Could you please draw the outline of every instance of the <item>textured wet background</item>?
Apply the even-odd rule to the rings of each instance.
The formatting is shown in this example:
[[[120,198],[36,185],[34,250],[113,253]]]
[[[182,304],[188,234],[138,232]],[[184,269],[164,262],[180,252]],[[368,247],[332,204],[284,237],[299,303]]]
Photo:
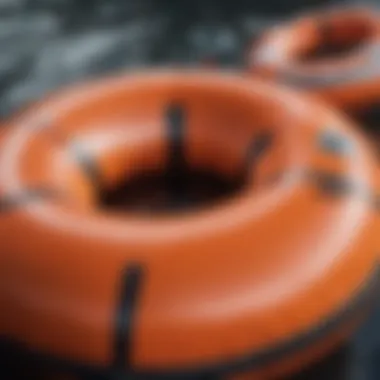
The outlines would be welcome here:
[[[226,0],[222,1],[170,0],[0,0],[0,113],[5,115],[56,88],[79,79],[107,72],[155,65],[176,64],[195,64],[201,60],[215,57],[224,65],[241,65],[247,42],[265,26],[301,10],[320,4],[332,4],[333,0]]]
[[[0,113],[4,117],[63,85],[93,76],[141,67],[173,64],[194,65],[205,59],[216,59],[223,65],[238,67],[242,65],[247,43],[265,27],[302,10],[322,4],[338,3],[328,0],[233,0],[229,1],[161,0],[0,0]],[[361,380],[380,380],[380,329],[376,329],[380,316],[380,311],[356,338],[356,343],[352,345],[353,356],[350,360],[350,379]]]

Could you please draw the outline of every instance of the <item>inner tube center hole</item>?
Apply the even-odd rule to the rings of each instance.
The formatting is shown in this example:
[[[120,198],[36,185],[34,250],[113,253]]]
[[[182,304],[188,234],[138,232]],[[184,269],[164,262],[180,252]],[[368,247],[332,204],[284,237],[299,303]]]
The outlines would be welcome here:
[[[185,168],[175,173],[165,172],[150,172],[138,174],[129,180],[121,183],[116,187],[107,191],[103,191],[100,195],[100,204],[102,208],[115,212],[136,213],[150,214],[155,213],[175,213],[192,211],[214,206],[219,203],[238,194],[244,185],[244,179],[236,179],[234,180],[223,177],[221,174],[197,169]]]
[[[376,143],[379,141],[380,135],[379,129],[380,123],[380,101],[378,102],[372,103],[360,108],[359,110],[349,111],[349,116],[353,118],[357,124],[361,126],[363,131],[366,136],[370,141],[374,141],[378,152],[380,152],[380,144]]]
[[[362,47],[366,46],[373,34],[372,25],[357,23],[357,25],[338,25],[336,26],[327,24],[320,27],[320,36],[316,44],[300,54],[299,56],[299,60],[306,63],[310,62],[332,60],[346,58],[354,54],[357,54]]]

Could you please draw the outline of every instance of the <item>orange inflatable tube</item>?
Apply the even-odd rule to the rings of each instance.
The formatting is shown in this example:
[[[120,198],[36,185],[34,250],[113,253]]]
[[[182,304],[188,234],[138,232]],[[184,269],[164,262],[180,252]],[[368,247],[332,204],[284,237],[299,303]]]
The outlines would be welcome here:
[[[58,371],[73,374],[129,375],[136,379],[203,379],[212,375],[227,379],[265,379],[290,374],[316,360],[347,339],[352,330],[368,313],[378,288],[378,185],[375,178],[376,164],[361,136],[343,120],[317,102],[313,103],[290,91],[256,80],[249,83],[242,77],[227,74],[183,72],[160,72],[105,80],[75,88],[54,96],[12,121],[2,137],[0,153],[0,230],[1,252],[0,294],[2,309],[0,321],[1,346],[16,348]],[[164,175],[174,193],[181,191],[181,174],[187,171],[209,171],[240,185],[233,193],[211,205],[177,211],[173,209],[155,210],[152,215],[139,211],[122,212],[104,205],[103,197],[138,175]]]
[[[352,8],[331,10],[302,17],[296,20],[274,28],[265,33],[259,43],[250,50],[249,67],[250,71],[256,74],[265,75],[278,81],[311,91],[322,96],[331,103],[343,109],[357,109],[367,105],[379,93],[380,83],[380,15],[375,9],[351,7]]]

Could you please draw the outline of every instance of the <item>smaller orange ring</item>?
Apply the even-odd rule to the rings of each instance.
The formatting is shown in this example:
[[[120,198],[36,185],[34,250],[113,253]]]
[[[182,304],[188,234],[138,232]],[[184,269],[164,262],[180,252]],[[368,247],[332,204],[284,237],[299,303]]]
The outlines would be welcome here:
[[[344,10],[341,9],[314,14],[303,17],[293,22],[274,28],[266,33],[256,47],[250,51],[249,64],[249,71],[255,74],[261,75],[308,90],[321,96],[330,102],[342,108],[360,107],[361,104],[366,104],[373,95],[374,91],[377,93],[380,82],[380,71],[378,63],[380,59],[380,16],[374,9],[352,7]],[[346,48],[346,55],[323,58],[311,56],[317,51],[326,47],[331,44],[336,48]]]

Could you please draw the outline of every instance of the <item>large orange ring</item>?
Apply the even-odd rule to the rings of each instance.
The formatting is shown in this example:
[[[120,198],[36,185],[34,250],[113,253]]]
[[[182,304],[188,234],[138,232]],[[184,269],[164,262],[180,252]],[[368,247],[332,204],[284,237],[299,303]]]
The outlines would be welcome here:
[[[359,8],[352,8],[331,10],[301,17],[297,20],[274,28],[266,33],[256,47],[251,50],[249,60],[250,70],[254,73],[268,76],[278,81],[309,90],[322,96],[331,103],[345,109],[365,105],[373,96],[373,92],[377,93],[380,85],[380,19],[379,14],[375,9]],[[329,46],[342,49],[344,53],[321,57],[316,57],[315,53]]]
[[[1,252],[0,294],[2,302],[0,333],[3,342],[16,344],[34,355],[48,359],[59,367],[105,373],[121,372],[140,377],[185,379],[213,375],[232,377],[249,372],[249,378],[267,378],[292,372],[318,358],[346,339],[353,326],[365,315],[376,289],[378,251],[376,166],[365,142],[347,122],[318,103],[313,103],[288,90],[274,87],[258,80],[248,82],[243,77],[207,73],[168,73],[162,72],[109,79],[70,90],[51,98],[12,122],[2,139],[0,154],[0,213]],[[161,170],[179,157],[191,167],[207,167],[231,177],[245,173],[245,186],[239,195],[215,207],[181,215],[163,215],[150,218],[132,215],[122,217],[99,210],[96,202],[99,189],[112,188],[122,179],[146,169]],[[166,117],[172,103],[183,110],[184,117]]]

